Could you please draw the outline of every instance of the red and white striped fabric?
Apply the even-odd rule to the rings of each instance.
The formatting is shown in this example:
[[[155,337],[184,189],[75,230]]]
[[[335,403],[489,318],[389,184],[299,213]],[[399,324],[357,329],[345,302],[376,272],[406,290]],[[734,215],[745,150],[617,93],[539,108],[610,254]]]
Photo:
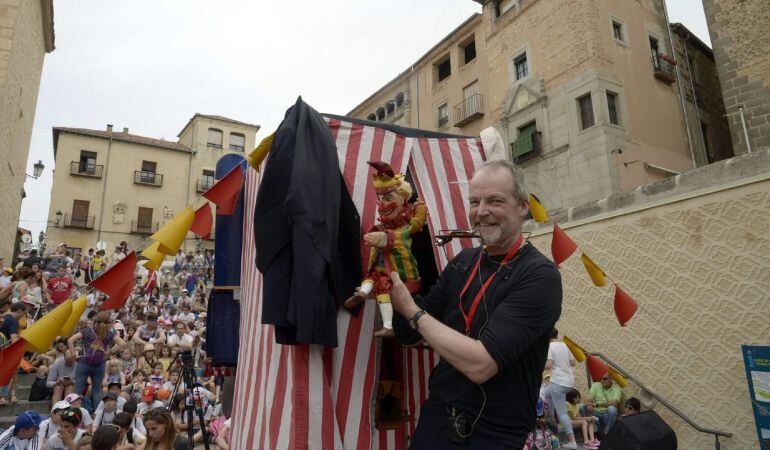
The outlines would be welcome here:
[[[337,319],[339,347],[333,349],[314,345],[286,346],[275,344],[272,327],[261,325],[261,279],[256,268],[253,226],[254,208],[261,174],[250,168],[245,177],[244,238],[242,255],[240,348],[232,420],[232,449],[383,449],[396,450],[406,448],[406,435],[414,432],[414,421],[407,428],[379,432],[375,429],[372,408],[377,378],[375,359],[376,341],[373,337],[376,303],[368,302],[356,317],[341,309]],[[376,221],[376,200],[367,160],[388,161],[397,173],[410,168],[420,197],[427,203],[430,215],[428,220],[431,234],[442,228],[467,228],[467,181],[484,158],[480,140],[471,138],[422,139],[407,137],[376,127],[329,119],[328,123],[337,145],[340,167],[347,187],[360,214],[362,230],[368,230]],[[404,359],[406,403],[409,414],[416,419],[421,405],[427,396],[427,382],[431,369],[438,361],[438,355],[430,349],[406,349]],[[440,270],[467,242],[458,242],[447,245],[448,257],[441,251],[435,253]],[[362,265],[368,256],[362,245]]]

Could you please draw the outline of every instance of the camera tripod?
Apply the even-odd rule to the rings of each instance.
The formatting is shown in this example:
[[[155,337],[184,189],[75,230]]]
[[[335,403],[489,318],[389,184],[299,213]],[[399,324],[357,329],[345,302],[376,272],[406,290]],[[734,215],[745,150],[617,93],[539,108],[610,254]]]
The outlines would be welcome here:
[[[177,406],[173,405],[173,400],[179,391],[179,388],[182,383],[187,387],[188,393],[186,393],[185,409],[184,413],[187,414],[187,427],[188,437],[191,445],[194,445],[194,434],[195,434],[193,422],[194,418],[194,412],[197,415],[203,437],[203,443],[206,450],[210,450],[209,443],[210,436],[207,428],[205,424],[204,411],[202,404],[196,405],[194,396],[196,389],[200,393],[198,385],[196,387],[197,377],[194,367],[194,360],[191,350],[180,350],[175,356],[171,362],[169,367],[173,366],[178,358],[181,362],[181,375],[178,379],[171,395],[172,402],[170,403],[168,408],[170,412]]]

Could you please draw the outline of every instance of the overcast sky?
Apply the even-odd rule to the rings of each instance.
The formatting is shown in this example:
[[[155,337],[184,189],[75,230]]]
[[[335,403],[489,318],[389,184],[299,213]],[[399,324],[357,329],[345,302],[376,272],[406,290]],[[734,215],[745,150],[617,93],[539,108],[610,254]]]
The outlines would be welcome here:
[[[51,128],[57,126],[103,129],[109,122],[118,130],[128,126],[131,133],[172,140],[195,112],[221,115],[263,126],[257,140],[274,130],[298,94],[320,112],[344,114],[407,67],[474,12],[480,12],[481,6],[472,0],[325,0],[263,1],[229,0],[174,0],[154,1],[54,0],[56,51],[46,55],[29,155],[28,174],[38,159],[47,166],[41,179],[26,181],[27,198],[23,201],[20,226],[31,230],[36,241],[39,231],[45,229],[54,167]],[[668,0],[671,22],[681,22],[710,45],[701,0]],[[53,205],[66,212],[72,205]]]

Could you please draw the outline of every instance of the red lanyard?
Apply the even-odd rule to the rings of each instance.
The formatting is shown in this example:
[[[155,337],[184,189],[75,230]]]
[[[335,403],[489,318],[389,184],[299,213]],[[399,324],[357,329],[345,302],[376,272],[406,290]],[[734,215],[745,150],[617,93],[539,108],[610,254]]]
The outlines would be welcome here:
[[[524,240],[521,234],[519,238],[503,259],[498,268],[484,283],[472,302],[470,310],[467,314],[464,310],[462,301],[465,294],[476,274],[481,278],[480,269],[480,264],[484,254],[480,254],[475,266],[472,270],[468,279],[460,294],[459,303],[459,308],[465,321],[466,335],[470,335],[471,326],[479,303],[483,297],[486,290],[502,267],[506,264],[516,255]]]

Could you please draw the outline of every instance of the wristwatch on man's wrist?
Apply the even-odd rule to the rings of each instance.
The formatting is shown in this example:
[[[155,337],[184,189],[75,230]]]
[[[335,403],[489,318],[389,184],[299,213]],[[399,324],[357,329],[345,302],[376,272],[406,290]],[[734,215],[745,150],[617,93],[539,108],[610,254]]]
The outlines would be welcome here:
[[[417,330],[418,330],[418,321],[423,315],[427,314],[425,310],[421,310],[417,312],[407,321],[412,329]]]

